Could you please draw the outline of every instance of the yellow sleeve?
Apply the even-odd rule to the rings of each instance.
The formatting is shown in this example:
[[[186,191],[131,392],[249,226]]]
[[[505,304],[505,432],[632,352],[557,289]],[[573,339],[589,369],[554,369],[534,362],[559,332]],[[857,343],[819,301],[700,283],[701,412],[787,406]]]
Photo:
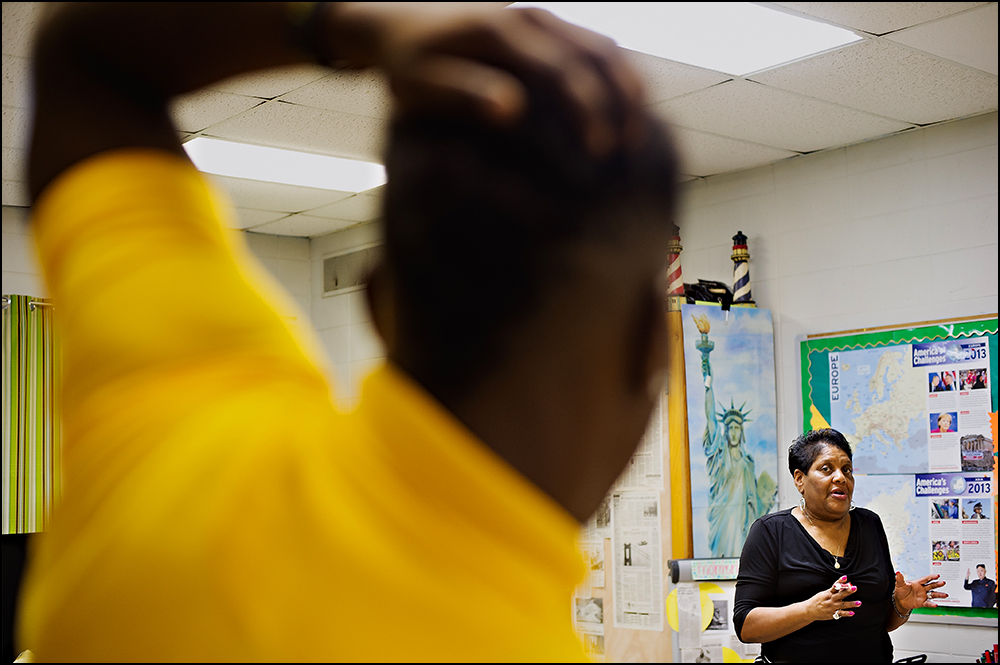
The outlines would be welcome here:
[[[317,366],[326,363],[303,315],[294,321],[279,316],[271,303],[282,302],[281,311],[297,311],[291,300],[259,265],[234,231],[226,230],[229,208],[188,160],[160,151],[132,149],[105,153],[73,167],[46,189],[35,211],[34,221],[41,263],[63,333],[68,400],[125,377],[166,367],[196,370],[221,363],[268,359],[317,377]]]
[[[178,156],[150,150],[124,150],[98,155],[70,169],[48,187],[35,207],[33,221],[41,266],[53,301],[64,361],[63,421],[65,491],[27,577],[19,624],[25,643],[44,659],[87,659],[86,654],[170,654],[166,661],[188,656],[207,660],[252,648],[231,625],[242,604],[227,589],[240,589],[258,575],[246,575],[239,562],[268,571],[282,549],[231,554],[227,548],[249,534],[266,534],[274,524],[310,522],[311,503],[288,478],[333,452],[331,444],[340,436],[318,346],[304,330],[305,317],[292,321],[278,314],[292,310],[288,299],[248,252],[237,233],[227,230],[228,209],[193,165]],[[219,651],[179,655],[178,635],[195,636]],[[151,601],[138,612],[136,597]]]

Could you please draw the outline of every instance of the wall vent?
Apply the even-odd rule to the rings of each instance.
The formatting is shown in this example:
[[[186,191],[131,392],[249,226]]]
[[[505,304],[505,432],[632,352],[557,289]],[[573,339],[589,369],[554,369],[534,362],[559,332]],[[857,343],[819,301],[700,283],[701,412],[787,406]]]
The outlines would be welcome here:
[[[326,258],[323,262],[323,273],[324,295],[349,289],[357,289],[365,284],[372,270],[381,256],[382,248],[381,244]]]

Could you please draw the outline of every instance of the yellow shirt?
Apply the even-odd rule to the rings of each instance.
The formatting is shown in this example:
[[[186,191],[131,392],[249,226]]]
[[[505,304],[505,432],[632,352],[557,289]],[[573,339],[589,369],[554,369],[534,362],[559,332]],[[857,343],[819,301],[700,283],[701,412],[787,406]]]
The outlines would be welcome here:
[[[568,513],[490,450],[400,370],[385,365],[367,380],[357,412],[337,414],[314,336],[278,315],[271,303],[284,297],[233,233],[225,230],[228,210],[190,163],[168,153],[138,149],[108,152],[78,164],[49,186],[36,207],[34,224],[45,277],[57,307],[64,357],[65,492],[29,568],[19,611],[20,648],[30,648],[39,660],[193,660],[564,661],[586,659],[571,626],[570,598],[585,569],[573,542],[579,526]]]

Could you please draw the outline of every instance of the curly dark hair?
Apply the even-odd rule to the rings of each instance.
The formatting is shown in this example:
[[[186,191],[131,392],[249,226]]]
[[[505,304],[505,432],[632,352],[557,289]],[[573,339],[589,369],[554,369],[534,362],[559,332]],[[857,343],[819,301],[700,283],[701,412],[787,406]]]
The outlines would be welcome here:
[[[808,474],[808,472],[819,453],[823,445],[831,445],[841,449],[852,461],[853,457],[850,445],[842,433],[832,428],[826,428],[806,432],[795,439],[788,449],[788,460],[789,470],[793,477],[796,469]]]

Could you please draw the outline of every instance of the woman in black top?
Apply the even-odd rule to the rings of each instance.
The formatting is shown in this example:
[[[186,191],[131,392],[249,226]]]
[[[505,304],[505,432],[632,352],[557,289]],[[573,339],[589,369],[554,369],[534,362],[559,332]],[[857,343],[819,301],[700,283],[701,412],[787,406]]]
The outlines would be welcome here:
[[[893,568],[885,532],[878,514],[862,508],[851,509],[854,481],[849,444],[841,433],[831,428],[804,433],[789,448],[789,468],[802,498],[798,507],[763,516],[753,524],[742,549],[734,608],[734,626],[742,642],[762,642],[762,656],[773,662],[891,662],[893,649],[888,633],[906,622],[913,608],[937,606],[931,599],[948,597],[946,593],[933,591],[946,584],[934,574],[909,583]]]

